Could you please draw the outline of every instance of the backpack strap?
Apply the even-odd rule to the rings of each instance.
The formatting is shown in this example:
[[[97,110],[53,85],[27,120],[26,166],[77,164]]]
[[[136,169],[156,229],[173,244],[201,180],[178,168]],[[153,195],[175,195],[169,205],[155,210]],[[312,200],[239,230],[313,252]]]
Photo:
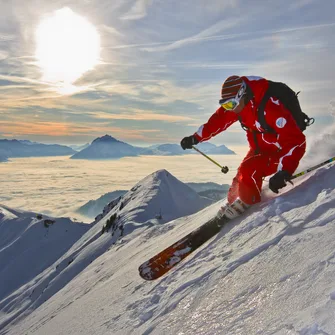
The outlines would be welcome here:
[[[246,131],[250,131],[252,133],[256,149],[255,150],[255,154],[259,154],[260,152],[260,150],[257,138],[257,133],[261,133],[258,131],[249,129],[249,128],[242,123],[242,120],[239,114],[238,115],[238,119],[241,125],[242,129]]]
[[[238,113],[237,117],[238,115],[238,119],[242,128],[244,131],[248,131],[250,129],[245,125],[243,123],[240,115]]]
[[[258,107],[257,112],[257,117],[260,124],[263,129],[268,133],[276,134],[276,132],[273,128],[269,126],[265,119],[265,107],[267,102],[271,96],[271,91],[270,87],[271,85],[269,81],[269,87],[266,91]]]
[[[276,134],[275,130],[267,124],[264,113],[265,107],[266,104],[272,94],[273,89],[270,89],[271,83],[269,80],[269,86],[264,95],[257,109],[257,119],[261,126],[264,130],[264,133],[271,133]],[[245,99],[245,104],[247,104],[253,97],[254,99],[254,94],[248,84],[247,87]],[[240,116],[238,116],[242,129],[246,131],[250,130],[250,131],[254,132],[254,139],[256,135],[256,133],[263,133],[260,131],[255,131],[251,130],[243,124],[241,119]]]

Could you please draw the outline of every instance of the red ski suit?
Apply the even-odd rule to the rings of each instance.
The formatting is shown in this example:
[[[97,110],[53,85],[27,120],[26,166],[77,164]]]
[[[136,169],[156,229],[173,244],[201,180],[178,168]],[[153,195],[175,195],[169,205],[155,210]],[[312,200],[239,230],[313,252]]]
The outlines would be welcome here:
[[[293,174],[305,152],[306,143],[304,135],[297,125],[292,115],[284,106],[280,101],[273,97],[270,97],[266,104],[264,112],[266,123],[275,130],[276,134],[266,132],[265,133],[257,119],[257,109],[268,87],[268,80],[258,77],[241,77],[250,87],[253,92],[254,96],[247,104],[239,115],[232,111],[228,111],[221,107],[212,115],[206,124],[202,125],[194,135],[201,142],[206,141],[223,131],[240,119],[243,125],[248,128],[246,132],[250,148],[248,153],[242,162],[234,179],[228,193],[228,202],[231,203],[238,197],[247,204],[258,203],[261,199],[261,190],[263,177],[271,175],[281,170],[285,170]]]

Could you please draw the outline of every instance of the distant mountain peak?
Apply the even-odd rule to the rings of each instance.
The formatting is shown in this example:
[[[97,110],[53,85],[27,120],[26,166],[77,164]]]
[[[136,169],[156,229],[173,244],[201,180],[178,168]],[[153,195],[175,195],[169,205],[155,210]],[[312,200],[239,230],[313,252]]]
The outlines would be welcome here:
[[[138,155],[138,149],[124,142],[118,140],[109,135],[105,135],[95,139],[89,146],[78,152],[71,157],[73,159],[112,159],[124,157],[129,156],[133,157]]]
[[[121,142],[119,141],[113,137],[109,135],[108,136],[107,134],[103,136],[95,139],[92,143],[92,144],[94,143],[98,143],[102,142],[106,143],[111,142]]]
[[[38,143],[27,140],[18,140],[19,142],[23,144],[30,145],[36,144]]]
[[[162,170],[158,170],[150,175],[153,176],[151,177],[158,179],[165,179],[163,178],[168,177],[172,175],[165,169],[160,169]]]

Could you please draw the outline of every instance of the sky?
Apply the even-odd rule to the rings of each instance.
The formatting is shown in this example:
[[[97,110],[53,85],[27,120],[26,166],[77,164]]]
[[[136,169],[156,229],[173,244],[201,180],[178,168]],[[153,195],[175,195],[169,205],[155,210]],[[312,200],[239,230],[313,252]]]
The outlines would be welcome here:
[[[333,122],[335,99],[333,80],[335,76],[335,36],[334,2],[318,0],[278,1],[204,0],[113,0],[54,1],[38,0],[0,0],[1,19],[0,24],[0,139],[25,139],[45,143],[76,144],[86,143],[106,134],[134,145],[145,146],[158,143],[179,143],[183,137],[193,134],[217,109],[222,82],[230,75],[254,75],[286,83],[296,91],[301,91],[299,97],[302,108],[308,115],[316,118],[316,122],[306,134],[312,136]],[[236,123],[224,133],[217,136],[212,143],[231,145],[246,145],[245,134]]]

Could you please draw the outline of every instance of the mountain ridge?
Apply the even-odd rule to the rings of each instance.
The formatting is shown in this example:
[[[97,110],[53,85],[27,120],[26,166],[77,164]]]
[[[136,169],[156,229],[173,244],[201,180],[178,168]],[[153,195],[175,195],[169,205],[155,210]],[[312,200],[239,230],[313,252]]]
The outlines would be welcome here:
[[[120,141],[113,137],[107,134],[98,138],[97,138],[87,147],[73,155],[70,159],[113,159],[132,156],[149,155],[165,155],[169,156],[176,155],[194,154],[195,152],[188,150],[183,150],[179,144],[169,144],[171,143],[154,145],[147,148],[136,147],[124,142]],[[234,154],[236,153],[223,145],[217,146],[211,143],[200,143],[198,146],[200,150],[207,154]]]
[[[60,156],[71,155],[76,152],[71,148],[63,145],[55,144],[44,144],[30,141],[26,140],[15,140],[17,139],[10,140],[4,139],[0,139],[0,155],[9,158],[14,157],[31,157],[54,156]]]
[[[183,150],[179,144],[160,144],[151,146],[146,148],[133,146],[106,134],[93,140],[92,142],[84,145],[78,145],[68,146],[57,144],[44,144],[27,140],[5,139],[0,140],[0,161],[5,162],[12,157],[30,157],[53,156],[61,156],[70,155],[70,159],[89,159],[93,160],[114,159],[118,159],[124,157],[133,157],[146,155],[173,156],[177,155],[196,154],[193,150]],[[217,146],[211,143],[200,143],[196,146],[206,154],[211,154],[232,155],[236,153],[228,148],[224,145]]]

